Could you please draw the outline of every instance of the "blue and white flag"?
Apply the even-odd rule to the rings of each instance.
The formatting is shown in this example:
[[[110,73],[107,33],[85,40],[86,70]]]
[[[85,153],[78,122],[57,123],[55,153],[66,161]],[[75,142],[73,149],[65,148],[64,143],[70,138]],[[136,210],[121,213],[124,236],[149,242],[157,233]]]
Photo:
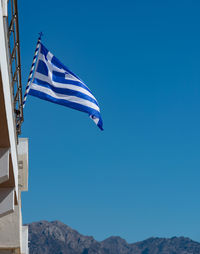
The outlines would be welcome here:
[[[103,124],[102,119],[100,113],[100,109],[97,101],[90,90],[80,78],[79,78],[60,62],[40,41],[37,55],[37,59],[35,63],[34,73],[29,85],[27,86],[27,90],[24,96],[30,95],[55,103],[75,109],[89,114],[90,118],[94,121],[101,130],[103,130]],[[24,104],[26,99],[25,97]]]

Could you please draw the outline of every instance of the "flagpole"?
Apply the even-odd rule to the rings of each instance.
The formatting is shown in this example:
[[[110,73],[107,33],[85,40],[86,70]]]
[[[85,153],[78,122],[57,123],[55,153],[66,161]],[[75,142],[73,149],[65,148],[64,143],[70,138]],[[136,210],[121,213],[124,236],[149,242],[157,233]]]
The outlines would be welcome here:
[[[42,38],[43,34],[44,33],[40,32],[35,51],[32,64],[29,76],[27,83],[27,84],[23,100],[23,108],[25,107],[26,99],[27,101],[27,96],[29,92],[30,88],[30,83],[31,83],[34,71],[36,62],[39,49],[41,41],[41,36]]]

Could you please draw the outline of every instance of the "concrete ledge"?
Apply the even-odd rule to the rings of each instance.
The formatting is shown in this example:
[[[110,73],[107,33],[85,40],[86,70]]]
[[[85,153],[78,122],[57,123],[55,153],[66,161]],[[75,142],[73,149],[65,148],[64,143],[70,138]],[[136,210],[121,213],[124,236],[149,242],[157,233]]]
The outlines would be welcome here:
[[[17,250],[18,248],[20,251],[21,242],[20,244],[21,234],[20,232],[21,228],[21,210],[19,206],[15,206],[14,208],[14,212],[4,216],[0,218],[0,249],[4,249],[5,250],[9,249],[13,249]]]
[[[2,183],[8,180],[9,178],[9,149],[5,148],[0,148],[0,183]]]
[[[18,180],[19,190],[22,191],[28,191],[28,158],[29,160],[28,153],[28,138],[19,138],[19,142],[17,147],[18,153],[18,159],[19,177],[19,182]]]
[[[8,1],[6,0],[2,0],[2,12],[4,17],[7,17],[8,13],[7,9]],[[0,254],[1,254],[1,253],[0,252]]]
[[[0,217],[4,216],[13,212],[14,212],[14,203],[15,193],[13,188],[0,188]]]
[[[21,230],[22,234],[22,240],[21,253],[24,254],[29,254],[28,241],[28,226],[22,226],[22,232]]]

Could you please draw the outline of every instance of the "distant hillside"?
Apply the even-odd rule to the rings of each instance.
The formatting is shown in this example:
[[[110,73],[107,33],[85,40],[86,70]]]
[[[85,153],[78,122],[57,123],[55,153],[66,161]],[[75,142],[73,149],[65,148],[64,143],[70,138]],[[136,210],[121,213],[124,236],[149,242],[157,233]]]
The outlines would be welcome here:
[[[122,238],[113,236],[101,242],[96,241],[93,237],[89,236],[84,236],[80,234],[66,225],[58,221],[49,222],[47,221],[42,221],[29,224],[29,228],[30,254],[200,254],[200,243],[192,241],[188,238],[180,237],[174,237],[169,239],[165,238],[150,238],[144,241],[138,242],[133,244],[129,244]]]

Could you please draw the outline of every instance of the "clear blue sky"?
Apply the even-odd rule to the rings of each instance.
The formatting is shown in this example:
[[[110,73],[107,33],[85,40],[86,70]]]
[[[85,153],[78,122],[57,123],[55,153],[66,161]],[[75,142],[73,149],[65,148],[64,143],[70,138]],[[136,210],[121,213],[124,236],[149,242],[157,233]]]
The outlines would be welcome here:
[[[98,240],[102,240],[111,235],[119,235],[132,243],[152,236],[165,237],[185,235],[200,242],[200,76],[200,1],[171,0],[167,1],[150,0],[110,0],[42,1],[19,1],[20,30],[23,84],[25,88],[36,44],[38,32],[44,32],[43,44],[75,73],[82,78],[94,93],[100,104],[105,131],[101,132],[86,114],[41,100],[29,96],[24,113],[25,117],[22,132],[22,137],[29,137],[29,192],[23,194],[23,213],[24,223],[41,220],[60,220],[83,234],[92,235]]]

